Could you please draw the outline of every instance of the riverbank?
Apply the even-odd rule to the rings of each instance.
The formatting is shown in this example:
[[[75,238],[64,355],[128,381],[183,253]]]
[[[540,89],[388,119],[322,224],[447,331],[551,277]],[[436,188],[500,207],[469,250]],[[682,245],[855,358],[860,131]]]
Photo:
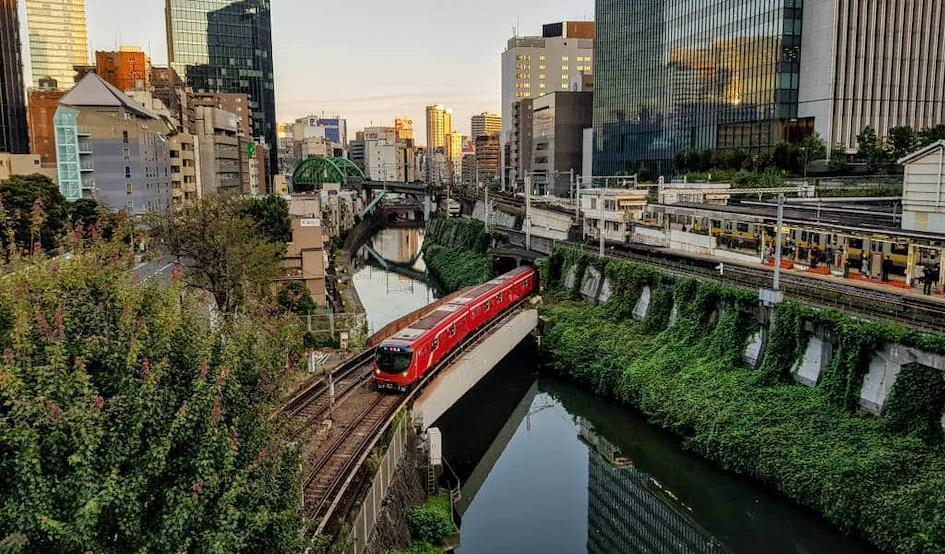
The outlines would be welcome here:
[[[864,413],[855,404],[867,363],[864,352],[886,341],[912,344],[934,352],[945,352],[945,337],[916,334],[897,326],[868,323],[790,303],[779,308],[767,356],[758,371],[748,368],[741,359],[747,342],[757,327],[755,293],[687,279],[674,282],[652,268],[617,260],[606,261],[563,248],[544,265],[546,333],[541,347],[546,366],[602,395],[635,406],[653,422],[682,436],[685,447],[733,472],[761,480],[797,502],[812,508],[845,531],[860,534],[882,549],[900,552],[945,552],[945,449],[937,419],[945,406],[945,377],[916,365],[905,367],[881,418]],[[809,388],[794,384],[789,372],[804,350],[804,320],[830,327],[839,337],[839,348],[820,386]],[[611,299],[599,307],[578,300],[582,277],[590,266],[608,276],[613,289]],[[652,291],[649,311],[643,321],[633,321],[632,312],[645,285]]]
[[[423,248],[423,253],[429,274],[439,282],[447,294],[463,288],[480,284],[491,279],[492,265],[490,260],[485,254],[489,245],[489,237],[482,222],[476,220],[460,218],[450,218],[438,214],[433,216],[428,224],[426,237]]]

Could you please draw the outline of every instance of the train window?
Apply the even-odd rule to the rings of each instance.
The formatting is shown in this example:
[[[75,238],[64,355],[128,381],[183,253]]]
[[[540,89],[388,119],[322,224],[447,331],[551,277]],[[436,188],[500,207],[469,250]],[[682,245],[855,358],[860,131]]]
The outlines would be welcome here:
[[[438,337],[434,339],[432,343],[432,350],[435,351],[437,350],[439,345],[439,341]]]
[[[490,310],[490,302],[488,301],[486,301],[484,305],[485,312]]]
[[[456,333],[456,328],[455,324],[454,324],[449,327],[449,332],[451,337],[455,337]]]
[[[497,301],[501,303],[503,300],[503,294],[504,293],[500,292],[497,297]]]
[[[749,231],[749,227],[747,223],[738,223],[737,226],[737,230],[740,232],[747,232]]]

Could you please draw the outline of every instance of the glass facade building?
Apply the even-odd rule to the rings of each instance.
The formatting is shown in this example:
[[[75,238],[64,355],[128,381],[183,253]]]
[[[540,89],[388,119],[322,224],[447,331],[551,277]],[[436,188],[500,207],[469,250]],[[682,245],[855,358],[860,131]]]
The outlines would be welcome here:
[[[270,0],[166,0],[167,33],[169,60],[171,65],[196,92],[246,93],[251,97],[253,136],[270,147],[270,172],[278,169],[277,125],[275,114],[274,76],[272,50]]]
[[[29,152],[29,141],[27,127],[27,111],[24,93],[17,0],[0,0],[0,152],[8,152],[16,154],[24,154]]]
[[[665,174],[676,153],[695,148],[739,148],[754,150],[771,147],[806,123],[797,121],[803,0],[597,0],[596,77],[593,114],[595,135],[594,175],[630,174],[643,165]]]

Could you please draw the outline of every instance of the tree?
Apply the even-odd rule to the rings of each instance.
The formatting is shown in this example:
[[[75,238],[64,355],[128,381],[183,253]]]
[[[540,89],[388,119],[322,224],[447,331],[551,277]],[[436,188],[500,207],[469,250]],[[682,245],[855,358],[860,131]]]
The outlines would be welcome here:
[[[941,124],[934,127],[924,129],[918,133],[918,141],[917,148],[923,148],[940,140],[945,140],[945,124]]]
[[[257,223],[245,214],[243,199],[212,194],[191,205],[186,205],[176,212],[153,215],[147,218],[152,234],[158,241],[158,246],[177,258],[186,269],[184,278],[190,286],[205,290],[213,295],[218,309],[225,314],[232,314],[251,299],[268,296],[270,284],[279,274],[284,244],[270,243]]]
[[[800,146],[803,150],[807,162],[825,159],[827,156],[827,148],[825,143],[822,139],[819,134],[815,132],[807,137],[802,141]]]
[[[917,134],[911,127],[905,126],[899,126],[889,130],[888,140],[891,152],[892,160],[896,161],[908,155],[918,149],[919,140]]]
[[[0,364],[0,448],[0,550],[28,552],[298,552],[305,548],[300,541],[301,508],[298,452],[284,445],[270,416],[286,386],[287,362],[302,355],[298,325],[263,308],[231,319],[215,330],[197,307],[179,301],[179,288],[134,283],[128,247],[122,243],[96,244],[68,262],[49,261],[0,281],[0,313],[12,314],[11,331],[2,338]]]
[[[246,198],[244,212],[256,222],[270,242],[284,244],[292,241],[291,225],[289,217],[289,208],[286,200],[277,196],[266,196],[257,198]]]
[[[55,184],[46,176],[39,174],[24,176],[14,176],[0,184],[0,202],[2,202],[3,216],[2,224],[5,228],[0,234],[3,246],[8,249],[14,245],[21,250],[33,251],[34,242],[38,242],[43,250],[49,250],[56,247],[67,226],[68,214],[66,201]],[[13,238],[12,245],[10,239],[11,233]]]
[[[279,293],[278,298],[278,303],[286,312],[301,315],[306,315],[315,312],[318,308],[312,297],[310,292],[303,282],[293,281],[282,288]]]
[[[775,147],[772,154],[772,162],[777,169],[793,173],[799,173],[801,154],[798,146],[787,142],[780,142]]]
[[[887,142],[878,137],[874,128],[868,125],[857,137],[858,151],[858,157],[865,162],[870,170],[878,173],[886,170],[892,162],[892,153]]]

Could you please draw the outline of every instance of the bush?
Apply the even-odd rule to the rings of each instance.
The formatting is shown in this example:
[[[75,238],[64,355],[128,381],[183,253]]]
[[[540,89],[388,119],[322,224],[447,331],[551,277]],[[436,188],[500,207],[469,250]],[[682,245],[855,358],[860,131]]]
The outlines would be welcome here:
[[[489,246],[490,238],[485,232],[483,223],[476,220],[435,216],[429,223],[423,248],[424,258],[430,274],[439,281],[447,292],[453,292],[462,288],[484,283],[492,277],[492,265],[490,259],[484,255]]]
[[[424,505],[412,508],[408,514],[407,521],[413,537],[419,541],[435,545],[442,544],[445,539],[457,531],[452,519],[450,498],[443,496],[431,496]]]

